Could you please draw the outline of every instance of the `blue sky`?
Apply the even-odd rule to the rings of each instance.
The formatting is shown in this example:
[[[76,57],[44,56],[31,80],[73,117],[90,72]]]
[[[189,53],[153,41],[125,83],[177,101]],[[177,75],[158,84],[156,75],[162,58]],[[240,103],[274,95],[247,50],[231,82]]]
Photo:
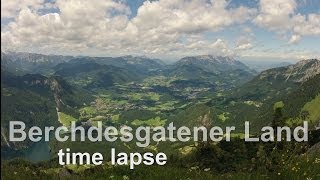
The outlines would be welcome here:
[[[248,1],[242,0],[161,0],[155,1],[133,0],[28,0],[1,1],[1,44],[4,50],[25,51],[48,54],[83,55],[98,56],[145,55],[151,57],[174,60],[186,56],[208,54],[230,56],[247,60],[294,61],[309,58],[320,58],[320,0],[252,0]]]

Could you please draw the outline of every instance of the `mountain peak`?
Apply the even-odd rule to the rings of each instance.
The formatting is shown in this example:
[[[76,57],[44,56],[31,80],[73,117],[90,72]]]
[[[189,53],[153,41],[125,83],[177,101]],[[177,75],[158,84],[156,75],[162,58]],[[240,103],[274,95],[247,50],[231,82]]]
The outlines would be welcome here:
[[[289,81],[301,83],[304,82],[310,78],[316,76],[314,75],[320,74],[320,61],[317,59],[305,59],[307,60],[302,60],[298,62],[295,64],[284,67],[276,68],[267,70],[261,73],[260,78],[261,79],[272,76],[275,79],[281,77],[285,79],[285,81]]]
[[[237,61],[233,58],[228,56],[222,56],[206,55],[200,55],[198,56],[188,56],[181,59],[183,61],[197,60],[200,61],[209,61],[221,63],[235,63],[239,61]]]
[[[210,72],[221,72],[240,69],[243,70],[247,71],[251,71],[247,66],[239,61],[238,61],[231,57],[225,56],[202,55],[201,55],[199,56],[193,56],[185,57],[180,60],[176,63],[176,65],[181,66],[188,66],[199,67],[206,70]]]
[[[304,59],[297,62],[297,63],[292,66],[304,66],[310,64],[319,64],[320,62],[320,60],[316,59]]]

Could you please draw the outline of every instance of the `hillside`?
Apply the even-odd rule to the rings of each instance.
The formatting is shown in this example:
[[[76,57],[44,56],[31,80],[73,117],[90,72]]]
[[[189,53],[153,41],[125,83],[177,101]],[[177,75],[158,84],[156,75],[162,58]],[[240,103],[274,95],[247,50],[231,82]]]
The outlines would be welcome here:
[[[240,87],[236,89],[233,93],[235,97],[244,99],[249,100],[255,100],[264,101],[268,99],[280,96],[285,93],[288,93],[309,79],[320,73],[320,61],[316,59],[311,59],[309,60],[303,60],[295,64],[284,67],[270,69],[262,72],[252,80]]]
[[[47,77],[37,74],[29,74],[21,76],[17,76],[7,72],[3,71],[1,73],[1,128],[2,131],[1,136],[1,146],[4,153],[8,151],[9,153],[14,150],[18,150],[30,146],[30,142],[16,143],[8,143],[8,131],[9,121],[21,121],[25,122],[28,128],[35,125],[42,127],[47,126],[56,126],[60,125],[58,118],[57,112],[62,112],[76,116],[78,116],[78,113],[75,109],[85,103],[89,103],[94,99],[88,93],[83,90],[78,89],[71,86],[64,80],[60,77],[56,76]]]
[[[105,65],[111,65],[117,67],[119,67],[125,69],[129,69],[134,72],[143,75],[150,75],[156,73],[160,70],[164,69],[167,65],[162,61],[158,59],[154,59],[142,56],[122,56],[120,57],[108,57],[94,58],[94,61],[100,64]]]
[[[129,69],[126,69],[110,65],[103,65],[99,64],[92,59],[84,58],[76,58],[69,62],[59,64],[54,67],[55,74],[63,77],[72,84],[89,89],[100,88],[107,88],[112,86],[115,84],[121,84],[141,80],[141,75],[134,72]]]
[[[169,75],[175,77],[183,79],[195,79],[204,82],[208,82],[212,84],[212,85],[221,86],[225,88],[229,88],[237,86],[242,84],[252,79],[255,74],[255,72],[242,63],[230,57],[226,57],[207,55],[202,55],[204,56],[199,56],[185,57],[181,59],[170,67],[171,69]]]
[[[319,85],[319,71],[320,67],[319,60],[304,60],[296,64],[285,67],[276,68],[264,71],[252,80],[242,86],[231,91],[222,98],[216,98],[211,102],[212,106],[216,106],[224,109],[225,113],[229,114],[225,123],[228,124],[232,123],[241,125],[244,121],[248,120],[253,123],[253,126],[257,129],[262,126],[267,125],[272,121],[274,104],[279,102],[283,108],[283,114],[285,118],[288,118],[288,123],[291,121],[298,121],[299,118],[304,107],[308,109],[313,109],[314,106],[318,106],[316,98],[320,92]],[[313,121],[316,121],[317,116],[311,115]],[[314,114],[314,110],[310,110],[311,114]],[[309,102],[309,106],[305,104]]]

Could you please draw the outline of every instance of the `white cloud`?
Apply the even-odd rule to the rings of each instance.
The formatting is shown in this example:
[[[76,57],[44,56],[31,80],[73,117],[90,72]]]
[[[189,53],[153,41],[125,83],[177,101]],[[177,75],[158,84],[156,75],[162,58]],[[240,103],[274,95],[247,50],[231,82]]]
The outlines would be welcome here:
[[[36,10],[42,7],[44,7],[44,0],[5,0],[7,1],[3,0],[1,2],[1,18],[14,18],[19,12],[21,10],[25,8],[29,8],[33,10]]]
[[[292,19],[293,23],[293,33],[299,35],[320,35],[320,14],[309,14],[306,16],[305,16],[298,14],[299,15],[295,15]]]
[[[289,41],[289,44],[294,44],[298,42],[299,40],[300,42],[301,36],[299,35],[292,35]]]
[[[186,55],[199,54],[211,54],[223,56],[233,56],[236,54],[228,44],[227,42],[222,39],[219,38],[214,40],[208,40],[204,37],[200,36],[189,36],[184,45],[184,50],[186,51],[181,51],[182,55],[186,53],[188,54]]]
[[[262,27],[265,27],[271,30],[278,31],[286,30],[290,29],[292,25],[290,19],[292,15],[293,15],[297,5],[295,1],[296,0],[279,0],[275,1],[265,0],[260,0],[259,11],[260,9],[259,14],[254,20],[254,22],[258,25]]]
[[[244,50],[251,49],[253,47],[251,43],[249,42],[246,43],[238,44],[236,48],[238,50]]]
[[[132,53],[159,54],[182,53],[194,46],[193,51],[202,52],[223,52],[230,53],[223,40],[207,40],[203,39],[198,42],[191,42],[192,36],[199,34],[205,31],[217,31],[233,24],[242,23],[250,19],[255,10],[244,7],[234,8],[227,8],[228,4],[226,0],[216,0],[209,2],[205,0],[173,0],[147,1],[139,8],[136,16],[131,19],[128,18],[130,10],[122,1],[104,0],[57,0],[52,6],[58,9],[57,13],[39,14],[37,10],[47,6],[42,2],[35,5],[24,5],[12,14],[17,13],[14,22],[8,24],[1,32],[1,44],[5,47],[20,50],[29,50],[43,52],[53,51],[60,52],[68,50],[70,53],[97,52],[108,54],[128,54]],[[181,41],[182,37],[188,39],[187,41]],[[21,1],[16,0],[15,5]]]
[[[251,49],[253,48],[253,44],[254,34],[251,28],[248,27],[244,27],[240,33],[239,37],[236,39],[235,44],[235,50],[239,51],[238,52]]]
[[[320,35],[320,14],[313,14],[303,15],[299,13],[296,13],[297,5],[296,0],[279,0],[275,1],[265,0],[260,0],[259,11],[259,15],[252,21],[256,24],[261,27],[263,27],[276,32],[285,36],[287,33],[291,34],[291,38],[289,39],[289,43],[296,43],[300,40],[302,36]]]
[[[89,1],[85,0],[57,0],[56,5],[59,9],[60,13],[50,13],[43,15],[38,14],[37,12],[29,8],[23,8],[19,13],[14,22],[10,23],[1,33],[2,38],[4,38],[1,42],[3,45],[15,48],[33,48],[42,50],[46,48],[59,48],[63,49],[70,48],[70,50],[84,50],[90,46],[97,46],[107,36],[118,36],[113,33],[121,33],[118,29],[122,29],[126,27],[128,22],[127,17],[129,10],[125,5],[108,0],[93,0]],[[119,15],[114,15],[111,13],[119,13]]]
[[[250,21],[259,26],[278,33],[287,38],[289,43],[296,43],[305,36],[319,36],[320,14],[301,15],[296,13],[297,3],[293,0],[279,0],[275,1],[265,0],[260,0],[259,13],[256,18],[252,17],[257,14],[256,9],[245,7],[230,8],[228,0],[171,0],[145,1],[138,9],[136,16],[132,18],[129,7],[121,0],[57,0],[49,4],[39,0],[11,0],[4,3],[2,18],[14,17],[14,21],[8,24],[2,25],[1,34],[1,44],[4,49],[11,49],[19,51],[29,51],[43,53],[66,54],[111,55],[142,54],[154,56],[179,56],[199,54],[213,54],[226,55],[245,54],[249,51],[254,51],[256,47],[253,30],[248,27],[246,22]],[[234,30],[240,32],[240,37],[225,41],[223,33],[213,37],[207,36],[206,32],[221,32],[229,26],[239,28]],[[49,11],[50,7],[54,7],[55,11]],[[49,10],[44,15],[43,9]]]
[[[171,33],[177,32],[182,33],[193,33],[200,32],[207,30],[216,31],[224,27],[237,23],[241,23],[245,21],[250,19],[255,12],[255,10],[244,7],[241,7],[233,9],[226,9],[228,4],[226,0],[214,0],[210,2],[203,0],[192,0],[188,1],[180,0],[162,0],[151,2],[147,1],[139,8],[137,16],[133,19],[133,23],[145,30],[148,29],[155,29],[159,31]]]

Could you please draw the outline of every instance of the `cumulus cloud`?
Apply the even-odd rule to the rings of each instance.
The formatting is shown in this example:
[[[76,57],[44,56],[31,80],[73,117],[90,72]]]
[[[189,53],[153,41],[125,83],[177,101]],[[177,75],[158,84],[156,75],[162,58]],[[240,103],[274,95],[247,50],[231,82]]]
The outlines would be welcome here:
[[[1,1],[1,18],[14,18],[19,12],[21,10],[24,8],[29,8],[35,10],[46,7],[45,6],[45,4],[44,0],[10,0],[4,1],[5,0]]]
[[[299,13],[295,13],[298,7],[296,0],[279,0],[275,1],[265,0],[260,0],[259,9],[259,13],[257,17],[252,21],[257,25],[278,33],[284,35],[288,33],[292,35],[291,36],[288,43],[296,43],[300,40],[302,36],[320,35],[320,15],[311,13],[307,15],[303,15]]]
[[[275,1],[265,0],[260,0],[260,10],[259,14],[254,20],[255,23],[260,26],[265,27],[271,30],[277,31],[286,30],[290,29],[292,27],[292,23],[290,20],[292,15],[293,15],[297,5],[295,1],[296,0],[279,0]]]
[[[129,9],[123,4],[107,0],[93,0],[89,1],[85,0],[57,0],[55,4],[59,9],[59,13],[49,13],[42,15],[30,8],[23,8],[16,17],[14,22],[8,24],[1,33],[3,40],[1,41],[2,45],[17,48],[24,48],[29,47],[42,49],[47,48],[65,48],[84,50],[91,46],[98,46],[106,36],[110,37],[118,35],[113,33],[120,33],[127,26],[128,22],[126,14],[129,14]]]
[[[265,0],[260,0],[259,9],[230,5],[231,0],[168,0],[146,1],[137,9],[137,13],[133,15],[124,0],[57,0],[53,1],[37,0],[11,0],[9,1],[1,1],[2,18],[10,18],[14,20],[1,26],[1,44],[3,49],[9,49],[19,51],[29,51],[42,53],[65,54],[110,55],[144,54],[154,56],[179,56],[201,54],[235,55],[255,49],[254,33],[251,29],[252,24],[247,25],[250,22],[259,26],[278,33],[286,37],[289,43],[297,43],[305,36],[319,36],[320,14],[312,14],[304,15],[296,13],[298,5],[294,0],[279,0],[275,1]],[[243,28],[238,38],[230,39],[228,35],[222,34],[225,29],[231,29],[231,27]],[[215,34],[208,37],[207,32]]]
[[[251,49],[253,47],[251,43],[249,42],[245,42],[243,43],[239,43],[236,47],[237,50],[242,50]]]
[[[219,38],[214,40],[208,40],[204,37],[200,36],[192,36],[187,39],[183,46],[186,51],[182,52],[183,53],[187,53],[187,55],[198,54],[212,54],[220,56],[233,56],[236,54],[225,40]]]
[[[240,51],[248,50],[253,48],[253,44],[254,34],[251,28],[247,27],[244,27],[241,32],[238,38],[236,39],[235,44],[235,50]]]
[[[320,14],[309,14],[305,16],[298,14],[299,15],[295,15],[292,19],[293,23],[293,33],[297,35],[320,35]]]
[[[252,29],[248,27],[244,27],[239,33],[239,35],[235,42],[235,51],[237,51],[238,55],[240,55],[242,51],[246,51],[251,49],[253,48],[255,43],[254,40],[255,39],[255,35],[252,30]]]
[[[3,16],[10,17],[16,14],[15,20],[2,29],[1,34],[1,43],[4,47],[21,50],[32,49],[35,51],[45,51],[54,50],[58,52],[68,49],[71,52],[82,52],[99,51],[108,54],[113,53],[117,54],[122,53],[124,54],[142,52],[141,53],[157,54],[174,52],[179,53],[196,46],[199,52],[208,49],[213,52],[215,48],[219,48],[219,51],[229,52],[232,50],[227,50],[228,46],[223,45],[223,40],[212,41],[203,39],[198,42],[192,42],[192,37],[205,31],[217,31],[234,24],[245,22],[250,19],[256,10],[244,7],[232,8],[227,8],[228,4],[227,0],[214,0],[210,1],[204,0],[174,0],[146,1],[139,8],[135,17],[129,19],[130,11],[128,6],[121,1],[105,0],[57,0],[51,5],[58,9],[56,13],[40,14],[37,9],[45,8],[45,4],[39,0],[38,3],[24,5],[16,9],[11,5],[6,7],[7,11]],[[15,5],[21,1],[16,0]],[[183,42],[183,38],[187,40]]]
[[[227,9],[228,4],[226,0],[213,0],[209,2],[204,0],[193,0],[189,1],[183,0],[161,0],[159,1],[152,1],[154,2],[146,1],[138,10],[137,18],[136,16],[133,21],[138,27],[142,27],[144,29],[157,29],[155,30],[171,33],[175,32],[186,33],[194,33],[203,31],[208,30],[215,31],[227,26],[237,23],[241,23],[251,18],[255,11],[254,9],[250,9],[242,6],[238,8],[232,9]]]

